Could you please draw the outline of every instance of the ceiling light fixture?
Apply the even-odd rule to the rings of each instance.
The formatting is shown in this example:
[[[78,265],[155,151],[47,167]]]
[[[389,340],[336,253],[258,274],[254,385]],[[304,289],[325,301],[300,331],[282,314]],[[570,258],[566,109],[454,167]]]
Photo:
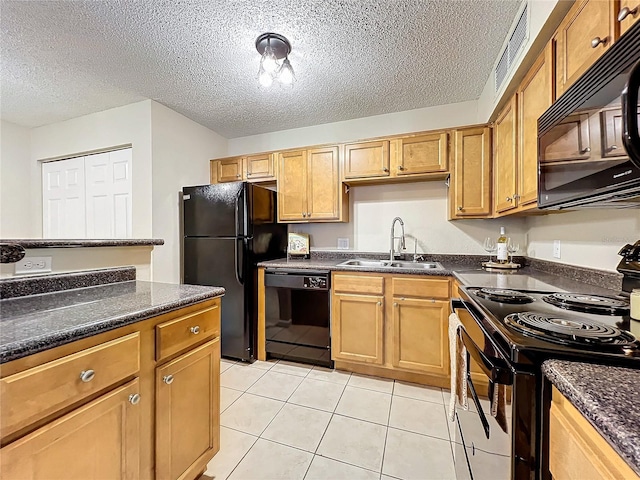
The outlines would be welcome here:
[[[291,51],[291,46],[288,40],[284,36],[274,33],[262,33],[256,40],[255,44],[257,51],[262,55],[258,72],[258,78],[260,85],[266,88],[270,87],[276,79],[281,85],[292,86],[296,80],[293,68],[288,58]],[[280,59],[284,59],[281,65],[279,62]]]

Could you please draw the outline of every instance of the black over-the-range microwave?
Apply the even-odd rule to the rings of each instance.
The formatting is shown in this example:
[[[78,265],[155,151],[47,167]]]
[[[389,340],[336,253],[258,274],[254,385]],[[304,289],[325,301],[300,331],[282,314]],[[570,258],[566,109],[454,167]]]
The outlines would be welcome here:
[[[640,207],[640,143],[639,120],[640,115],[638,98],[640,86],[640,22],[637,22],[538,119],[538,207],[544,209],[556,209],[590,207]]]

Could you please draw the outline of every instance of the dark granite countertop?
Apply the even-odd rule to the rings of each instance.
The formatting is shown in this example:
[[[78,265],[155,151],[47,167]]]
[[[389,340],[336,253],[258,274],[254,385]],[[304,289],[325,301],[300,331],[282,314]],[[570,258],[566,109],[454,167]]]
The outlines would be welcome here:
[[[85,247],[117,247],[140,246],[153,246],[164,245],[164,239],[0,239],[0,243],[9,243],[22,245],[25,249],[46,248],[62,248]]]
[[[466,286],[489,287],[549,291],[570,291],[580,293],[585,293],[609,295],[619,292],[576,280],[567,276],[557,275],[546,272],[527,266],[517,270],[493,271],[484,270],[481,266],[481,262],[486,261],[486,257],[445,255],[429,256],[427,261],[435,261],[442,264],[443,270],[416,268],[365,267],[343,266],[338,264],[350,258],[374,258],[372,254],[364,254],[354,253],[349,256],[342,254],[340,258],[282,259],[260,262],[259,267],[282,269],[317,270],[404,274],[436,276],[453,276]]]
[[[224,294],[224,288],[137,281],[127,281],[103,285],[0,300],[0,364],[146,319],[166,312],[213,298]]]
[[[602,365],[556,360],[548,360],[543,363],[542,370],[551,383],[573,404],[620,455],[639,476],[640,474],[640,370]]]

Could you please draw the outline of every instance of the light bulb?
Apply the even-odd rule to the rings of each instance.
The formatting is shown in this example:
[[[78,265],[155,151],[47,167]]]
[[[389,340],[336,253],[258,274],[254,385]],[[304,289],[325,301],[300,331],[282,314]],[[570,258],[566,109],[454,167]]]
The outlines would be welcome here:
[[[285,59],[279,71],[278,75],[278,79],[281,84],[289,86],[293,85],[295,78],[294,72],[292,67],[287,57]]]
[[[270,74],[275,73],[279,66],[276,56],[271,46],[267,45],[261,59],[261,64],[265,71]]]
[[[260,85],[266,88],[270,87],[273,83],[273,79],[272,75],[268,72],[261,68],[258,78]]]

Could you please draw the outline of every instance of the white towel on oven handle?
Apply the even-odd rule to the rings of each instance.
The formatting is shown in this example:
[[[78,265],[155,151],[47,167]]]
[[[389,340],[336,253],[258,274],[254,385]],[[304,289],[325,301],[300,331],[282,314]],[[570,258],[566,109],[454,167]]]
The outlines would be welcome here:
[[[466,348],[461,338],[458,334],[458,330],[464,327],[456,313],[450,313],[448,327],[451,376],[451,381],[450,385],[451,391],[448,415],[451,422],[455,421],[455,414],[456,404],[461,406],[464,410],[468,410],[467,389],[467,383],[466,378],[468,369]]]

